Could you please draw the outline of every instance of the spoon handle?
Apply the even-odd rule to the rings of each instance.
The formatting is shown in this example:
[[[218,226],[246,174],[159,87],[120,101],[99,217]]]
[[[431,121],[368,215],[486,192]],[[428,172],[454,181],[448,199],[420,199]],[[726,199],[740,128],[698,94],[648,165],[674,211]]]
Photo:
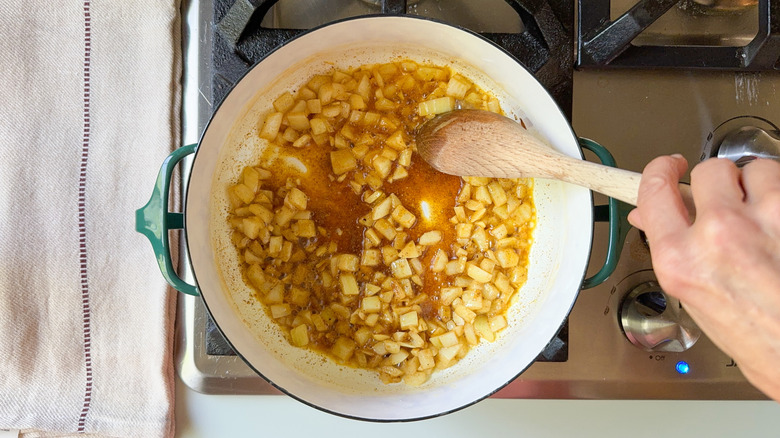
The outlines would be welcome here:
[[[576,160],[562,155],[555,160],[558,161],[553,177],[557,179],[584,187],[635,206],[637,202],[637,195],[642,174],[626,170],[615,168],[586,161]]]
[[[635,172],[576,159],[563,155],[554,154],[560,170],[553,177],[557,179],[585,187],[591,190],[619,200],[634,206],[637,206],[637,197],[642,174]],[[691,218],[695,217],[695,209],[689,184],[680,183],[678,187],[684,204],[688,211]]]

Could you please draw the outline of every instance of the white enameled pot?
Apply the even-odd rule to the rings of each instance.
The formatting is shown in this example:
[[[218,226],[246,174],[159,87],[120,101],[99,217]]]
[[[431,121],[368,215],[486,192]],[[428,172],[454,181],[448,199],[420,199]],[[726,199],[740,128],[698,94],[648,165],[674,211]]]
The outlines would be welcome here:
[[[312,352],[291,346],[251,295],[238,270],[238,256],[231,247],[226,218],[228,207],[226,188],[237,181],[242,166],[257,161],[265,145],[256,135],[257,124],[279,94],[300,87],[312,74],[373,63],[402,59],[453,67],[498,97],[506,113],[523,119],[527,126],[559,151],[576,158],[583,158],[578,142],[566,118],[548,93],[526,69],[499,47],[471,32],[430,20],[410,17],[378,16],[341,21],[313,30],[283,45],[257,64],[240,80],[215,112],[198,146],[189,179],[184,212],[186,240],[198,289],[210,314],[232,347],[252,368],[278,388],[302,402],[337,415],[377,421],[395,421],[421,419],[451,412],[483,399],[510,382],[533,362],[564,322],[579,292],[590,254],[593,224],[592,194],[586,189],[558,182],[537,180],[533,190],[538,216],[530,258],[528,280],[508,313],[509,325],[494,343],[482,342],[454,367],[436,373],[421,387],[382,384],[374,372],[343,367]]]

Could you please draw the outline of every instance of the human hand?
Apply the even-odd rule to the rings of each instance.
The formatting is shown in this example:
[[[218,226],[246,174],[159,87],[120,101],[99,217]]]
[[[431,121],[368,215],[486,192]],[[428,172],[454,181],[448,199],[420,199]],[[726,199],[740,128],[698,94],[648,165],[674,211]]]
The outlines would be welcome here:
[[[691,221],[681,199],[677,183],[688,168],[684,157],[659,157],[648,164],[643,173],[638,196],[638,206],[628,217],[630,223],[645,232],[649,243],[654,271],[663,290],[681,301],[690,315],[714,343],[736,361],[747,379],[771,398],[780,401],[780,163],[770,160],[755,160],[740,170],[730,160],[712,158],[701,163],[691,171],[691,188],[696,209],[696,218]]]

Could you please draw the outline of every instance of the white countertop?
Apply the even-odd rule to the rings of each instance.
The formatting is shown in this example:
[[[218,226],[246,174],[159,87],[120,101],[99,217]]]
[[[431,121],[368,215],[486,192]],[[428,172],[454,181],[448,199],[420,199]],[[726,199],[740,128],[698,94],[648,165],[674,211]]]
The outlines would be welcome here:
[[[504,437],[511,436],[534,437],[642,437],[780,437],[780,404],[769,401],[598,401],[576,400],[517,400],[489,399],[458,412],[435,419],[408,423],[378,424],[346,419],[318,411],[286,396],[238,396],[206,395],[190,390],[177,379],[176,418],[176,437],[187,438],[249,436],[286,437],[367,437],[372,438],[467,437]]]

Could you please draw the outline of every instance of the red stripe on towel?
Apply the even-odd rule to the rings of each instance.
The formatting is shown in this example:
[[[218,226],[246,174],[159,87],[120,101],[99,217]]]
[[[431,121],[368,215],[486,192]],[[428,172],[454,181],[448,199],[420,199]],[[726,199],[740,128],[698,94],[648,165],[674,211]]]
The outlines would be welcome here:
[[[92,399],[92,378],[93,374],[91,344],[91,312],[87,266],[86,223],[86,189],[90,136],[90,89],[91,85],[90,76],[91,50],[91,7],[90,0],[84,0],[83,6],[84,12],[84,18],[83,103],[83,132],[81,150],[81,158],[79,168],[78,195],[78,223],[79,245],[79,263],[81,282],[83,340],[85,367],[85,387],[82,408],[78,420],[77,430],[80,434],[85,432],[85,426]]]

